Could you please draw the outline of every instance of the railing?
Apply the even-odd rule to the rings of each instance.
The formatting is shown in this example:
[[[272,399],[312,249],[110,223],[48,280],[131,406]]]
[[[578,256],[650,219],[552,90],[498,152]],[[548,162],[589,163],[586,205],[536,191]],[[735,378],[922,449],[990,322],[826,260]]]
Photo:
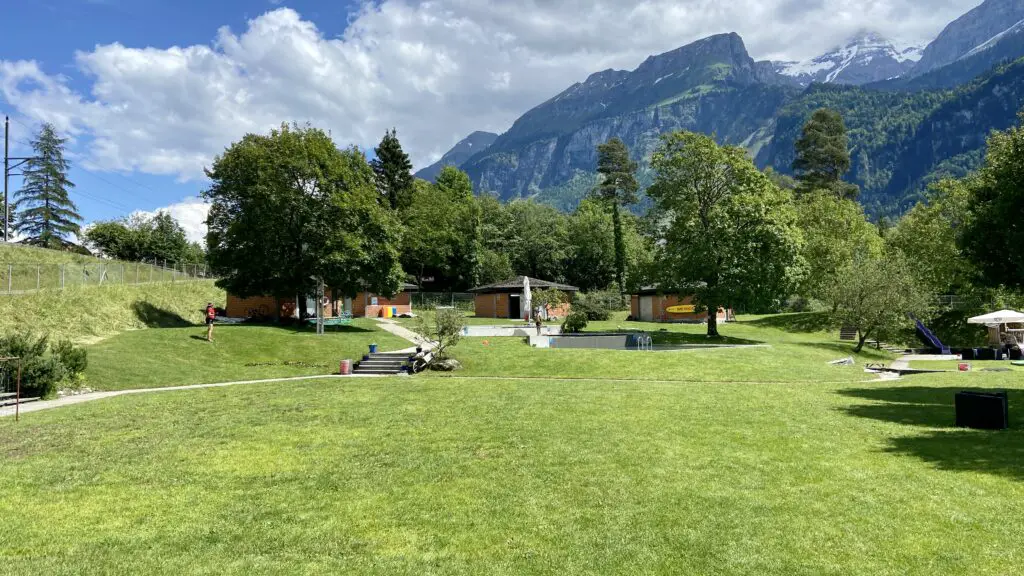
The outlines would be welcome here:
[[[0,295],[24,294],[43,290],[62,289],[78,286],[98,286],[185,282],[213,278],[206,266],[201,264],[151,263],[132,263],[112,262],[110,263],[18,264],[0,264]]]
[[[653,340],[651,336],[642,334],[635,337],[636,347],[638,351],[653,351]]]
[[[464,312],[471,313],[475,312],[475,295],[470,293],[436,292],[413,292],[411,295],[411,304],[414,310],[431,310],[441,307],[449,307],[457,309]]]

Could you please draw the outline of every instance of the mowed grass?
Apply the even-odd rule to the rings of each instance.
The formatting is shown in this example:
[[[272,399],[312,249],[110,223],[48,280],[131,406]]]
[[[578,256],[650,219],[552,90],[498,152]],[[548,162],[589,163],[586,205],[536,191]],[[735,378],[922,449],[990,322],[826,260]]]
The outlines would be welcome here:
[[[899,383],[765,384],[409,379],[328,381],[185,391],[118,398],[25,416],[20,424],[0,419],[0,567],[8,574],[453,574],[1017,575],[1024,562],[1024,443],[1020,379],[996,374],[918,376]],[[953,393],[964,386],[1010,387],[1014,429],[1002,433],[951,429]]]
[[[742,382],[755,383],[778,382],[838,382],[859,381],[870,377],[862,370],[866,363],[888,363],[896,356],[868,348],[855,356],[852,343],[838,341],[838,332],[825,329],[817,315],[809,314],[768,317],[743,317],[741,321],[720,326],[721,338],[707,339],[704,325],[638,323],[625,321],[625,313],[607,322],[593,322],[587,327],[587,332],[647,331],[656,344],[753,344],[757,347],[675,351],[540,349],[528,347],[523,338],[464,338],[452,353],[466,368],[454,376],[508,376],[538,378],[586,378],[699,382]],[[853,355],[858,365],[845,367],[830,366],[828,362]]]
[[[332,328],[323,336],[317,336],[314,329],[251,325],[216,325],[212,344],[205,341],[206,329],[204,325],[175,328],[157,328],[126,332],[89,347],[89,364],[86,374],[87,386],[100,390],[118,390],[337,373],[342,359],[359,360],[368,350],[368,344],[377,343],[381,351],[399,350],[413,346],[409,342],[381,330],[373,320],[356,319],[351,327]]]

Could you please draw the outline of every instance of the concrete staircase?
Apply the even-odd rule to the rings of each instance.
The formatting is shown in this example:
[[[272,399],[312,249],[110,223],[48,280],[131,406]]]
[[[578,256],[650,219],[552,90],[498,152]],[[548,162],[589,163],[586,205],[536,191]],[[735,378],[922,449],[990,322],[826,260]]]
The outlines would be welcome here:
[[[356,363],[353,369],[353,374],[360,375],[395,375],[408,372],[410,361],[412,355],[407,352],[390,352],[388,353],[375,353],[364,356],[362,360]]]
[[[13,407],[16,403],[16,393],[0,393],[0,408]],[[22,397],[20,400],[20,404],[24,404],[40,400],[40,398],[30,397],[31,398]]]

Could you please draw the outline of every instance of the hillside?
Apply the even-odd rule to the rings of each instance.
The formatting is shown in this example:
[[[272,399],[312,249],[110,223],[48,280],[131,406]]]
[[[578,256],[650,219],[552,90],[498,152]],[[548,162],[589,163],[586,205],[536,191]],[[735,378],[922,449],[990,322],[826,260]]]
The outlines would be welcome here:
[[[459,142],[435,163],[416,172],[415,177],[433,182],[437,177],[445,166],[460,166],[474,155],[485,150],[493,144],[499,135],[490,132],[476,131]]]
[[[564,185],[581,173],[593,172],[596,162],[596,146],[614,135],[623,139],[637,157],[647,157],[656,148],[660,133],[683,129],[717,134],[723,142],[741,144],[757,150],[779,107],[799,93],[799,89],[773,71],[771,63],[754,61],[748,54],[741,38],[735,34],[724,34],[705,39],[661,55],[650,57],[632,72],[609,70],[597,73],[523,115],[486,150],[475,155],[461,167],[468,172],[480,192],[495,191],[504,199],[530,196],[543,189]]]

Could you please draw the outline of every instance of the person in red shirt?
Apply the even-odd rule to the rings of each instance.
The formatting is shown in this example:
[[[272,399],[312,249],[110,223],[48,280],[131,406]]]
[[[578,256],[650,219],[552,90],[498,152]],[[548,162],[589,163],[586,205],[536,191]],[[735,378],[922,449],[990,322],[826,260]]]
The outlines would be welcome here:
[[[208,303],[206,309],[207,341],[212,342],[213,328],[216,315],[216,311],[212,303]]]

